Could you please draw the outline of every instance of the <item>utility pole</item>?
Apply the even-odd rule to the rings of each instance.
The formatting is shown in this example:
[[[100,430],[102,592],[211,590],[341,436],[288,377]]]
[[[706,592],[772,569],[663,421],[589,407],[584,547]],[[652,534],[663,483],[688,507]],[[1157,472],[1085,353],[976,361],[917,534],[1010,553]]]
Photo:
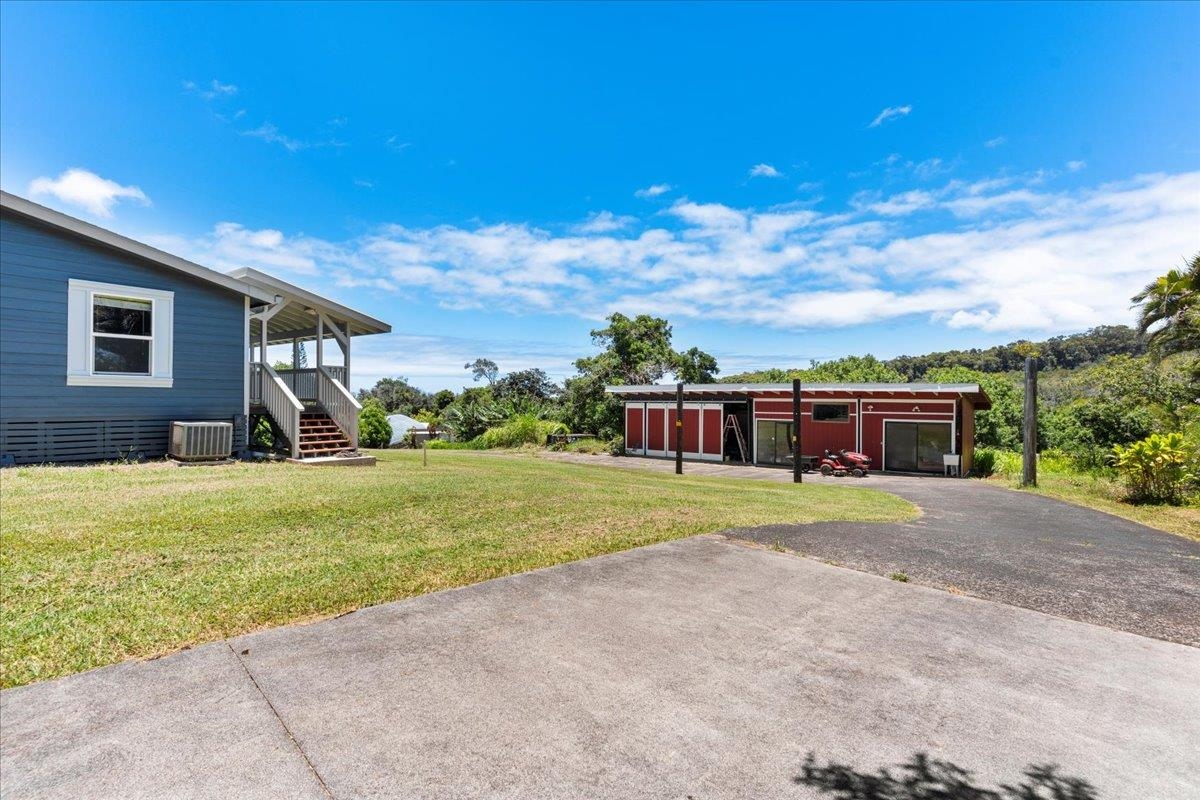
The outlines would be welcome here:
[[[1036,357],[1027,355],[1024,367],[1024,381],[1023,456],[1022,486],[1033,487],[1037,486],[1037,452],[1037,373],[1038,367]]]
[[[793,458],[793,483],[803,483],[802,475],[801,430],[802,417],[801,406],[801,380],[797,378],[792,381],[792,408],[793,430],[792,442]]]
[[[683,422],[684,400],[684,383],[678,382],[676,388],[676,409],[675,432],[675,470],[676,474],[683,474]]]

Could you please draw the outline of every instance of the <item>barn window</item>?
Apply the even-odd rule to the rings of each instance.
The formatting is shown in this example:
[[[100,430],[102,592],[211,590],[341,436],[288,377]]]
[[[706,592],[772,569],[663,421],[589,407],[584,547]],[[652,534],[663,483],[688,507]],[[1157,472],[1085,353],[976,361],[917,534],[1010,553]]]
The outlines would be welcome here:
[[[849,422],[849,404],[818,403],[813,405],[813,420],[820,422]]]
[[[71,280],[68,291],[67,336],[67,385],[89,386],[169,388],[172,384],[173,292]]]

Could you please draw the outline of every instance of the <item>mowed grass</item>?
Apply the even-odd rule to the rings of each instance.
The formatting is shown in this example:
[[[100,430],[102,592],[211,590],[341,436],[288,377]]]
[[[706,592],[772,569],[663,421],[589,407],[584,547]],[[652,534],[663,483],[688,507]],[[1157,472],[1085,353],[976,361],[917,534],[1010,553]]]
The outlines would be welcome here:
[[[11,687],[134,658],[153,656],[262,627],[329,616],[366,606],[586,557],[725,528],[780,522],[908,519],[918,512],[910,503],[869,489],[680,476],[454,451],[431,451],[425,468],[417,451],[382,451],[376,468],[310,468],[280,463],[180,468],[165,464],[0,470],[0,565],[3,589],[0,640],[3,686]]]
[[[1167,532],[1200,541],[1200,506],[1134,505],[1123,501],[1126,492],[1124,487],[1116,481],[1108,478],[1083,474],[1067,475],[1050,473],[1038,475],[1038,487],[1026,490],[1105,512]],[[1012,488],[1019,488],[1019,478],[1002,479]]]

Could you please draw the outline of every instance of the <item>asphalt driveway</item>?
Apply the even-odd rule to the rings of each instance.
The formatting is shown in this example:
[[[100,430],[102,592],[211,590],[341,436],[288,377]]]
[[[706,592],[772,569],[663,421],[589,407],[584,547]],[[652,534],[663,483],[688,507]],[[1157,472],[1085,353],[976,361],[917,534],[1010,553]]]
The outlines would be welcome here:
[[[1170,641],[1200,646],[1200,543],[1103,513],[1031,493],[1016,492],[974,481],[922,477],[874,476],[855,485],[868,485],[906,498],[924,510],[920,518],[905,524],[830,524],[780,525],[733,531],[730,535],[785,548],[807,556],[885,576],[902,572],[915,582]]]
[[[6,798],[466,798],[830,798],[815,787],[795,783],[807,754],[866,772],[925,753],[974,772],[980,785],[1017,781],[1027,764],[1051,762],[1096,786],[1100,798],[1200,797],[1200,650],[884,578],[716,536],[704,536],[628,551],[372,608],[316,624],[278,628],[147,662],[134,662],[0,693],[0,793]]]

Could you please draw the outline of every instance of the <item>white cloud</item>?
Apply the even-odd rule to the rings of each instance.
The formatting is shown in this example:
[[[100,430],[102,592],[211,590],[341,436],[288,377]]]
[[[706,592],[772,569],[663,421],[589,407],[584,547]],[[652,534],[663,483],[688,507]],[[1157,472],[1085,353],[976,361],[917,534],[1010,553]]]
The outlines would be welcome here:
[[[775,178],[782,177],[782,173],[772,165],[765,163],[760,163],[753,166],[748,173],[750,177],[762,177]]]
[[[1067,171],[1076,172],[1086,168],[1086,162],[1081,160],[1073,160],[1066,162]]]
[[[308,143],[283,134],[275,124],[269,122],[265,122],[255,129],[242,131],[240,135],[259,139],[270,144],[278,144],[289,152],[294,153],[309,147]]]
[[[579,233],[607,233],[625,229],[638,221],[636,217],[623,215],[619,217],[606,209],[589,215],[588,220],[575,227]]]
[[[411,142],[403,141],[398,135],[394,134],[388,137],[385,141],[385,146],[389,149],[395,152],[402,152],[406,149],[411,146]]]
[[[996,148],[1006,144],[1007,140],[1005,136],[998,136],[984,142],[984,146],[987,148]]]
[[[650,198],[657,197],[671,191],[672,186],[665,183],[657,183],[636,191],[635,196],[641,198]]]
[[[220,98],[227,98],[236,95],[240,89],[235,85],[222,83],[214,78],[203,88],[192,81],[184,81],[182,85],[185,91],[195,94],[207,101],[211,101]]]
[[[873,128],[881,125],[888,120],[907,116],[911,113],[912,109],[911,105],[900,106],[884,108],[870,124],[869,127]]]
[[[342,242],[223,222],[202,238],[160,240],[154,243],[219,268],[251,265],[298,275],[319,291],[359,285],[407,299],[429,298],[447,308],[498,312],[570,314],[595,320],[614,310],[797,330],[917,317],[955,328],[1054,333],[1131,320],[1129,298],[1151,278],[1195,248],[1194,231],[1200,228],[1200,172],[1140,176],[1126,182],[1055,192],[1034,189],[1030,178],[1001,177],[855,198],[851,210],[831,214],[795,205],[762,210],[682,199],[638,221],[598,212],[586,222],[557,232],[523,223],[418,228],[390,225]]]
[[[370,189],[375,187],[375,183],[373,181],[366,179],[355,179],[353,182],[355,186],[362,188]]]
[[[74,168],[65,171],[56,178],[38,177],[30,183],[29,192],[34,197],[48,195],[68,204],[81,207],[98,217],[112,218],[112,209],[120,200],[132,200],[144,205],[150,205],[150,200],[141,189],[134,185],[124,186],[84,169]]]

